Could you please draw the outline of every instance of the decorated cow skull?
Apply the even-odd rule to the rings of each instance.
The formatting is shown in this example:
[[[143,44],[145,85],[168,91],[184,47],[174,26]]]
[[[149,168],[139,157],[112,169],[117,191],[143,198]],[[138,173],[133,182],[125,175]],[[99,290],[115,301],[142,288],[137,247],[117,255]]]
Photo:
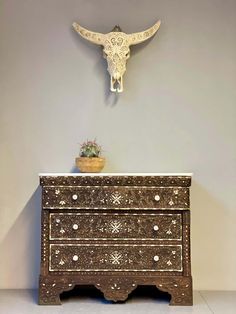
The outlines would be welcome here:
[[[126,61],[130,56],[130,46],[138,44],[143,42],[152,37],[156,33],[160,26],[161,22],[159,21],[148,29],[142,32],[127,34],[122,31],[119,26],[115,26],[111,32],[105,34],[101,33],[94,32],[86,29],[82,27],[77,23],[73,23],[74,28],[82,37],[95,44],[103,46],[103,53],[104,57],[107,61],[108,67],[108,71],[110,75],[110,90],[113,92],[123,92],[123,76],[126,70]]]

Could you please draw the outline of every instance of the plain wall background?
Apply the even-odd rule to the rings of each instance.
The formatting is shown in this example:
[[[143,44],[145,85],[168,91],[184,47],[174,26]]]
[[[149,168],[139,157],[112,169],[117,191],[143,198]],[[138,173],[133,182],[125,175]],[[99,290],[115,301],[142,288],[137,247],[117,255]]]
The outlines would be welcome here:
[[[236,111],[235,107],[236,97],[236,0],[148,0],[144,1],[106,0],[1,0],[0,5],[0,211],[0,288],[26,288],[37,287],[40,253],[40,194],[38,172],[71,172],[74,168],[74,158],[78,155],[80,143],[87,139],[96,138],[103,147],[107,162],[104,172],[194,172],[192,191],[192,264],[195,289],[214,289],[225,290],[236,289],[236,222],[235,199],[236,169]],[[109,78],[100,47],[83,40],[72,29],[71,24],[75,21],[88,28],[100,32],[108,32],[118,23],[126,33],[141,31],[153,24],[161,18],[162,24],[156,36],[147,43],[133,47],[124,80],[125,92],[117,97],[109,92]]]

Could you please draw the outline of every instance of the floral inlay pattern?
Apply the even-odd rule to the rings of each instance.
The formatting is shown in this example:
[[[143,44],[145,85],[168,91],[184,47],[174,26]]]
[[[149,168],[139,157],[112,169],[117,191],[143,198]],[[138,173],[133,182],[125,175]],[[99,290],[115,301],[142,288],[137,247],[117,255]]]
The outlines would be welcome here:
[[[121,213],[117,214],[95,213],[82,213],[78,214],[74,213],[50,213],[50,239],[59,239],[63,240],[74,239],[100,238],[115,239],[142,239],[161,240],[159,239],[168,240],[181,240],[182,236],[181,218],[181,214],[127,214]]]
[[[109,209],[113,208],[118,209],[156,209],[185,209],[189,208],[189,188],[177,188],[165,187],[161,188],[155,187],[129,187],[117,186],[116,188],[107,186],[103,187],[93,187],[95,186],[87,187],[82,186],[80,187],[61,187],[59,191],[56,187],[46,187],[43,191],[43,207],[52,209],[65,208],[84,209],[94,207],[101,209]]]
[[[82,244],[64,245],[56,244],[51,244],[51,259],[49,267],[49,271],[100,271],[107,270],[126,271],[131,270],[148,271],[173,271],[182,272],[182,245],[136,245],[126,244],[128,245],[116,244],[112,245],[106,244],[88,244],[90,245]],[[74,259],[75,253],[78,258]],[[59,254],[54,253],[59,250]],[[175,250],[175,254],[171,253]]]
[[[116,220],[112,221],[110,221],[109,225],[108,223],[108,227],[111,231],[111,233],[118,233],[120,232],[122,227],[122,223],[120,221]]]
[[[120,205],[123,197],[122,196],[119,192],[114,192],[116,193],[111,194],[111,202],[115,205]]]
[[[110,262],[113,264],[121,264],[123,258],[122,254],[116,251],[115,251],[111,253],[109,257]]]

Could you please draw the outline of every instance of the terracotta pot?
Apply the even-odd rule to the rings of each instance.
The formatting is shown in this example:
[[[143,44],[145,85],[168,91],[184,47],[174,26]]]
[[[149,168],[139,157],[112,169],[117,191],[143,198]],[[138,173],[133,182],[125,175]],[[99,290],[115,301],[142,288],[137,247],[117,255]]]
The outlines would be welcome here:
[[[100,172],[103,168],[105,164],[105,158],[99,157],[78,157],[74,160],[76,161],[76,165],[79,170],[84,173],[93,173]]]

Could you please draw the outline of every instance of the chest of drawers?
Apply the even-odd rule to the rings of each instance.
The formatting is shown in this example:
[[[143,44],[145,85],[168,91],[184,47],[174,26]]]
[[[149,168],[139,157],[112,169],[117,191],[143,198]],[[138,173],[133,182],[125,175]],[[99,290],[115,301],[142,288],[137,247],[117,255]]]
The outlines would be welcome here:
[[[76,285],[93,285],[102,291],[106,299],[116,301],[125,300],[132,291],[139,285],[154,285],[160,290],[168,292],[171,296],[171,305],[192,305],[192,284],[190,254],[190,198],[189,191],[191,183],[191,174],[186,174],[43,174],[39,176],[42,189],[42,219],[41,242],[41,269],[39,281],[39,304],[60,304],[60,294],[65,291],[73,289]]]

